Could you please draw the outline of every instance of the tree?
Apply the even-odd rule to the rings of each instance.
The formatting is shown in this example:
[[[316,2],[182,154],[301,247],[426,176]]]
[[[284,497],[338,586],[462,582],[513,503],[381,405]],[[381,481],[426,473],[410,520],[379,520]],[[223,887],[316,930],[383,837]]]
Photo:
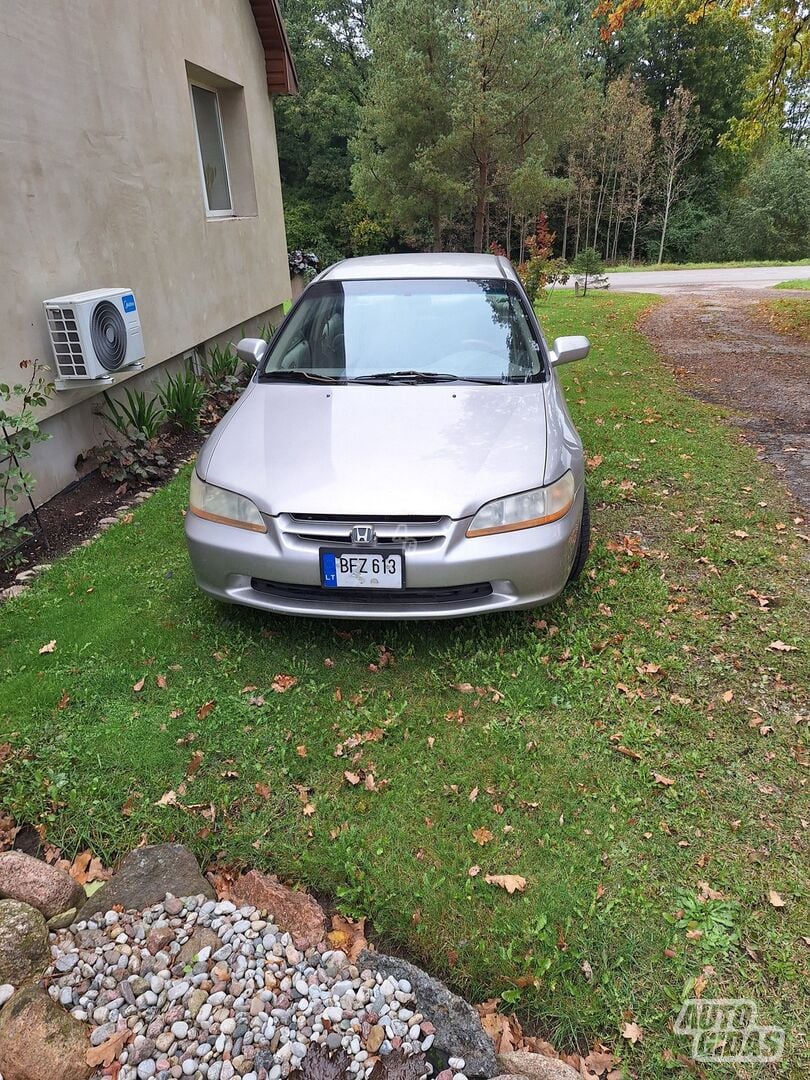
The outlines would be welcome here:
[[[458,57],[453,116],[454,145],[460,166],[468,177],[472,193],[474,250],[481,251],[487,244],[486,227],[490,202],[499,187],[522,202],[522,210],[532,198],[542,199],[542,185],[548,182],[547,167],[566,133],[569,111],[575,107],[578,82],[574,52],[561,35],[540,24],[534,5],[523,0],[467,0],[454,48]],[[535,187],[527,199],[528,179]]]
[[[468,186],[458,171],[451,146],[453,97],[457,90],[452,68],[452,31],[456,21],[454,6],[445,0],[376,0],[369,33],[374,62],[366,101],[360,112],[360,131],[352,147],[356,158],[353,173],[353,188],[377,213],[388,213],[399,223],[412,229],[426,219],[430,223],[434,250],[441,250],[443,226],[467,198]]]
[[[350,144],[356,133],[360,106],[365,97],[370,58],[366,41],[369,0],[288,0],[284,5],[285,22],[299,77],[300,95],[274,99],[274,109],[289,247],[316,251],[324,264],[342,255],[348,239],[344,205],[351,200],[350,181],[351,159]]]
[[[604,263],[600,254],[596,248],[590,247],[581,250],[571,264],[571,268],[576,275],[583,278],[583,298],[586,294],[589,279],[599,279],[604,274]]]
[[[622,30],[628,15],[641,9],[648,16],[675,17],[693,25],[718,10],[748,27],[767,42],[765,55],[752,80],[753,92],[747,104],[745,117],[731,122],[728,137],[738,144],[750,144],[775,126],[781,126],[791,81],[803,81],[810,75],[810,10],[804,0],[749,0],[744,4],[737,0],[720,0],[699,4],[685,3],[681,0],[600,0],[594,14],[604,19],[601,32],[604,41],[608,41]]]
[[[660,165],[659,171],[662,195],[661,224],[661,234],[658,257],[658,265],[662,263],[670,214],[673,207],[686,193],[689,185],[685,172],[685,167],[699,145],[700,135],[694,123],[692,114],[694,98],[690,91],[679,87],[668,104],[660,128],[658,150]]]
[[[743,184],[740,199],[732,213],[731,230],[737,249],[748,257],[762,259],[794,259],[807,255],[810,232],[810,147],[793,147],[778,139],[756,165]]]

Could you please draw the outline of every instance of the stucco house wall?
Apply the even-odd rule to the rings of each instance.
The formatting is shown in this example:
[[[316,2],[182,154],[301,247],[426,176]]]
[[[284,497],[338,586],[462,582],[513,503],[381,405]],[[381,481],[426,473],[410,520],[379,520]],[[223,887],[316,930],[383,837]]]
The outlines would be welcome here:
[[[53,296],[106,287],[130,287],[137,297],[146,351],[144,374],[116,376],[116,381],[154,381],[154,369],[201,344],[275,317],[290,292],[272,99],[268,91],[271,46],[257,29],[257,0],[70,0],[4,0],[0,8],[0,266],[0,382],[16,381],[19,360],[36,357],[52,365],[42,301]],[[99,389],[58,391],[46,409],[44,427],[53,437],[32,457],[38,503],[76,479],[75,459],[101,435],[93,416]],[[223,124],[236,216],[212,218],[206,216],[189,80],[223,89]]]

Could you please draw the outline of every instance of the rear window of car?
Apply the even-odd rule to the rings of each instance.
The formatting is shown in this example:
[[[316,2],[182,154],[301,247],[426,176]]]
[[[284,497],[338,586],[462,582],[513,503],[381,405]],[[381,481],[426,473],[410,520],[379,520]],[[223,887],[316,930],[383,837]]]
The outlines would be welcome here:
[[[515,284],[502,279],[409,279],[391,280],[319,282],[309,288],[273,342],[263,366],[263,372],[297,371],[349,381],[381,373],[414,372],[499,382],[530,381],[543,377],[542,349]]]

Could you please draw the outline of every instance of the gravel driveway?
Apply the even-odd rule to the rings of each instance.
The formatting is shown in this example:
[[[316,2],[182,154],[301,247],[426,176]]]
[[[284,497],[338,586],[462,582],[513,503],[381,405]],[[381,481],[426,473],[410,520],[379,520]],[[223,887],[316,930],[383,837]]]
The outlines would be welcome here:
[[[656,306],[640,319],[639,327],[672,368],[684,388],[701,399],[729,409],[748,440],[755,444],[761,456],[773,464],[805,513],[810,513],[810,351],[806,342],[777,333],[756,317],[755,308],[760,299],[808,295],[796,291],[762,289],[754,293],[727,289],[695,293],[678,292],[662,304]]]

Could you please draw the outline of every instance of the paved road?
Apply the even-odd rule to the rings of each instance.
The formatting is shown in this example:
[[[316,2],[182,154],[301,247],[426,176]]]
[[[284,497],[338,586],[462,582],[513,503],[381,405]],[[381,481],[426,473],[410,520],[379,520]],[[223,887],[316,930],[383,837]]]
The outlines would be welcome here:
[[[734,268],[704,270],[642,271],[608,274],[611,291],[626,291],[668,294],[684,292],[708,291],[726,288],[759,289],[770,287],[783,281],[801,278],[810,280],[810,265],[803,266]]]

